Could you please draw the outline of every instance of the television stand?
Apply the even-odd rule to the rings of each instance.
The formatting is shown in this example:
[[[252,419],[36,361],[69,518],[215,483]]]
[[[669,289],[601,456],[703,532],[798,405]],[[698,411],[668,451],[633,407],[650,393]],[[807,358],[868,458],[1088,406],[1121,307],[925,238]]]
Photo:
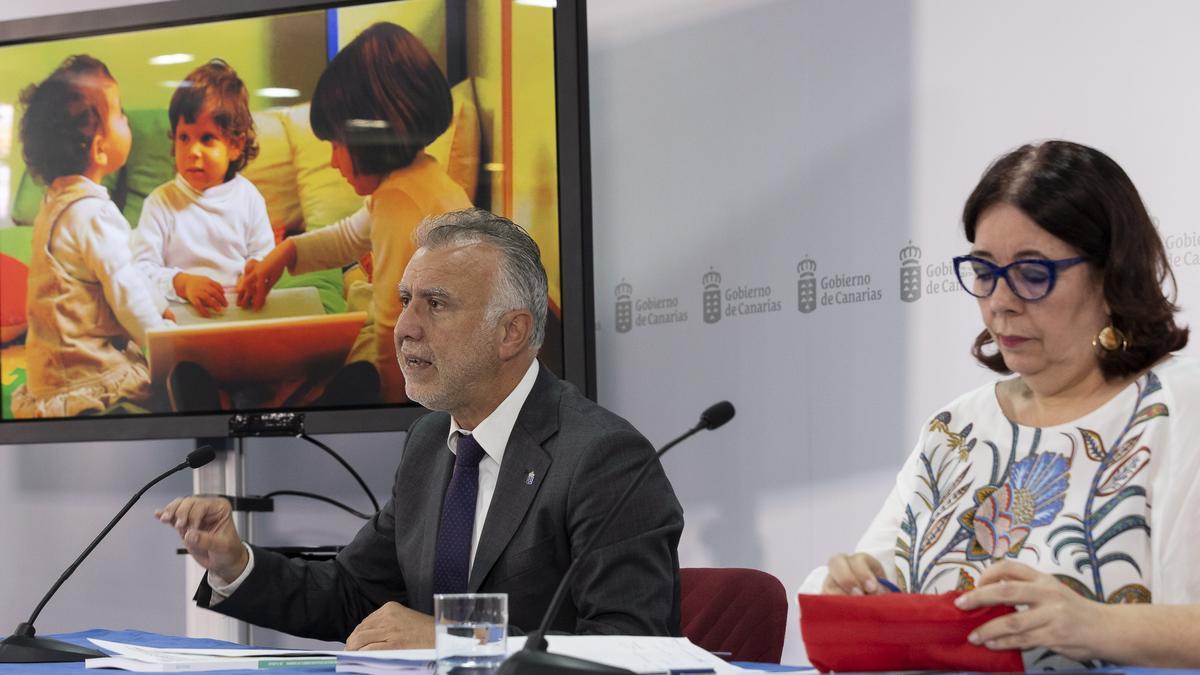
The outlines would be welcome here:
[[[217,451],[216,459],[205,466],[193,471],[193,494],[218,494],[240,497],[244,494],[244,451],[242,438],[215,437],[195,439],[196,448],[206,444]],[[250,644],[250,626],[245,623],[196,606],[191,597],[206,572],[189,556],[185,556],[185,595],[188,599],[185,606],[186,632],[187,637],[203,637],[223,640],[240,644]],[[251,518],[246,512],[235,512],[232,516],[236,527],[246,541],[252,541],[253,533]]]

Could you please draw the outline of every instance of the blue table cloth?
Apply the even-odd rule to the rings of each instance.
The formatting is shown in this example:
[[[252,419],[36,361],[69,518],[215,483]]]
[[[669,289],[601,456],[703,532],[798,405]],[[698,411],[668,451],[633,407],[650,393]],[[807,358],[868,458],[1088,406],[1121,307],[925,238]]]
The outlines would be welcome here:
[[[47,636],[92,648],[96,648],[87,638],[95,638],[150,647],[227,648],[240,646],[225,641],[209,639],[170,636],[135,630],[116,630],[95,629],[73,633]],[[19,673],[33,675],[49,675],[91,673],[118,673],[124,671],[108,670],[87,670],[82,662],[74,663],[24,664],[0,665],[0,674],[6,675]],[[334,672],[333,668],[323,669],[272,669],[271,673],[301,673]],[[261,675],[265,671],[251,670],[222,671],[223,672],[243,674],[255,673]]]
[[[116,630],[95,629],[86,631],[48,636],[94,648],[87,638],[94,638],[153,647],[227,648],[241,646],[218,640],[164,635],[136,630]],[[106,670],[86,671],[83,662],[60,664],[28,664],[0,665],[0,675],[28,674],[33,675],[78,675],[85,672],[102,673],[118,673],[124,671]],[[1105,669],[1096,673],[1119,672],[1128,675],[1200,675],[1200,670],[1179,670],[1124,667]],[[269,672],[273,675],[310,675],[314,673],[336,672],[332,666],[324,668],[251,670],[219,671],[225,673],[233,673],[244,675]],[[782,666],[773,664],[737,663],[741,667],[768,672],[794,672],[810,670],[806,667]]]
[[[223,648],[239,647],[239,645],[220,640],[171,636],[135,630],[116,630],[95,629],[86,631],[48,636],[77,644],[94,648],[87,638],[93,638],[152,647]],[[110,670],[87,670],[82,662],[73,663],[0,665],[0,675],[78,675],[85,672],[98,673],[118,673],[124,671]],[[273,675],[306,675],[335,672],[333,667],[320,668],[255,670],[232,670],[219,672],[245,675],[269,672]],[[744,667],[776,672],[794,672],[799,669],[769,664],[754,664],[740,663]]]

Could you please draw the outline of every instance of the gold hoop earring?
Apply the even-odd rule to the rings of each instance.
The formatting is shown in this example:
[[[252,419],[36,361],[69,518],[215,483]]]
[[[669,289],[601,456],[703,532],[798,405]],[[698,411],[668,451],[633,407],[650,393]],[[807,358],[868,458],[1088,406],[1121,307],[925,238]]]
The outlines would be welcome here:
[[[1098,335],[1092,340],[1092,345],[1097,354],[1103,355],[1104,352],[1125,351],[1128,349],[1129,343],[1128,337],[1121,331],[1114,327],[1111,323],[1099,331]]]

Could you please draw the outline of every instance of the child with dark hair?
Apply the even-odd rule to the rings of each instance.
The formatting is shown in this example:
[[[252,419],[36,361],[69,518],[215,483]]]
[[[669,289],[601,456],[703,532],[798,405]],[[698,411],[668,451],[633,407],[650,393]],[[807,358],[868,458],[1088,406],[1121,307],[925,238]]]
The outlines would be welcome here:
[[[168,110],[177,174],[173,181],[159,187],[147,197],[133,239],[134,259],[163,295],[172,300],[190,303],[203,317],[219,312],[227,305],[226,290],[234,288],[246,266],[268,254],[275,243],[264,200],[254,185],[238,173],[258,152],[246,87],[232,67],[220,60],[213,60],[191,72],[173,93]]]
[[[122,108],[117,83],[103,62],[84,54],[67,58],[43,83],[28,86],[20,95],[24,110],[19,129],[28,171],[47,191],[34,223],[33,248],[27,291],[29,332],[26,342],[27,380],[12,396],[13,415],[21,418],[70,416],[103,413],[122,401],[144,402],[150,395],[149,371],[141,349],[147,330],[167,325],[163,315],[166,304],[131,262],[129,246],[130,227],[99,182],[121,169],[128,157],[132,142],[128,121]]]
[[[334,225],[285,240],[256,266],[249,267],[238,288],[239,305],[258,307],[285,268],[298,273],[346,265],[370,253],[373,263],[370,317],[349,357],[355,372],[374,369],[385,402],[405,401],[403,377],[398,366],[392,332],[402,308],[395,288],[415,248],[411,235],[424,218],[472,206],[463,189],[423,150],[448,128],[454,107],[446,78],[422,43],[406,29],[392,23],[377,23],[366,29],[338,53],[318,80],[311,106],[311,123],[316,136],[331,143],[331,162],[359,195],[367,196],[364,208]],[[337,403],[372,402],[363,392],[371,387],[368,381],[348,386],[341,375],[334,382],[359,395],[356,400]]]

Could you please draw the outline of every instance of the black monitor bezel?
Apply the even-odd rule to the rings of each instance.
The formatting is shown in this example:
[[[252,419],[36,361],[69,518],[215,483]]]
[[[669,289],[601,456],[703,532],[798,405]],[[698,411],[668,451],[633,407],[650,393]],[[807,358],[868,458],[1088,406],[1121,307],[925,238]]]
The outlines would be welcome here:
[[[557,0],[554,22],[559,188],[559,214],[564,376],[589,397],[596,399],[594,313],[586,23],[586,0]],[[370,4],[381,0],[251,0],[169,0],[160,2],[46,16],[0,21],[0,46],[173,26],[182,24],[254,17],[284,12]],[[0,444],[20,444],[114,440],[223,437],[229,435],[229,413],[211,414],[166,414],[0,421]],[[312,434],[402,431],[427,410],[414,406],[330,410],[289,409],[304,416],[305,431]],[[464,0],[447,0],[447,4],[460,3]]]

